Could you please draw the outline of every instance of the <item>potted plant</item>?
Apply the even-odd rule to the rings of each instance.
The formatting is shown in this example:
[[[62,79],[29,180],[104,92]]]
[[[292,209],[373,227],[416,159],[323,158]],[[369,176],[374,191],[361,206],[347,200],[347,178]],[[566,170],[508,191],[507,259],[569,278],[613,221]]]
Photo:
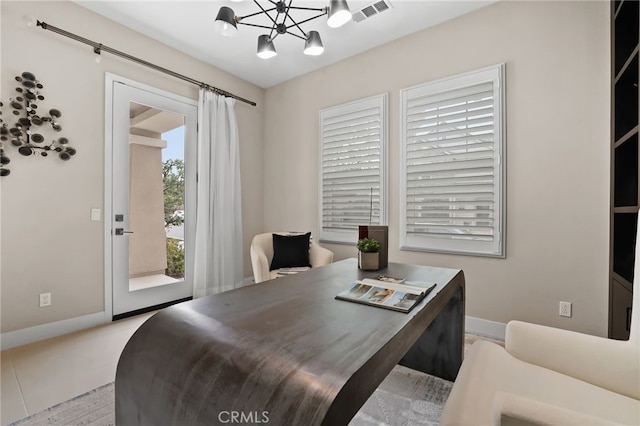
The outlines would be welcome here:
[[[357,244],[358,252],[358,267],[363,270],[379,270],[379,252],[381,248],[381,244],[377,240],[370,238],[364,238],[359,240]]]

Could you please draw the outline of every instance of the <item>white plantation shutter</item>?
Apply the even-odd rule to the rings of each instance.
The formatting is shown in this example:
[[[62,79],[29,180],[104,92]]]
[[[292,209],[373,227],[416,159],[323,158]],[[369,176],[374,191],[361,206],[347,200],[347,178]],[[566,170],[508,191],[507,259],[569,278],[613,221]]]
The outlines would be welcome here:
[[[503,86],[504,65],[494,67],[406,89],[401,92],[402,124],[401,211],[401,245],[403,249],[411,249],[485,255],[504,257],[504,248],[503,139]]]
[[[320,239],[327,242],[356,243],[358,235],[358,225],[384,224],[386,191],[385,179],[386,135],[386,112],[387,96],[384,94],[320,111],[320,199],[319,203],[321,220]]]

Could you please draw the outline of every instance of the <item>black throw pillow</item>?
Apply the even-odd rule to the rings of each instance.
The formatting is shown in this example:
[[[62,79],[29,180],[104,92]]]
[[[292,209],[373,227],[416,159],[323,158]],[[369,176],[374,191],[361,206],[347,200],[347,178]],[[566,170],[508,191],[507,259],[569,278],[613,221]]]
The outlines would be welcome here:
[[[300,235],[284,235],[272,234],[273,242],[274,255],[270,266],[270,270],[274,270],[287,267],[311,267],[309,256],[310,242],[311,233],[310,232]]]

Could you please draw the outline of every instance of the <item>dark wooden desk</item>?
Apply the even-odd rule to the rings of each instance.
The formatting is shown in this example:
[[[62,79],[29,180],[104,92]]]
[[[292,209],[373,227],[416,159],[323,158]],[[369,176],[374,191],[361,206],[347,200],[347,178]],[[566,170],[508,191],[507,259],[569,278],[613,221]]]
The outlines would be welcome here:
[[[199,425],[228,424],[233,415],[259,423],[278,425],[346,425],[397,363],[451,380],[455,379],[463,357],[464,337],[464,274],[458,270],[390,263],[388,268],[375,272],[360,271],[354,258],[302,273],[179,304],[159,312],[142,325],[126,345],[118,364],[115,383],[116,423],[120,425]],[[409,314],[333,299],[354,280],[379,275],[403,276],[408,279],[437,282],[437,287]]]

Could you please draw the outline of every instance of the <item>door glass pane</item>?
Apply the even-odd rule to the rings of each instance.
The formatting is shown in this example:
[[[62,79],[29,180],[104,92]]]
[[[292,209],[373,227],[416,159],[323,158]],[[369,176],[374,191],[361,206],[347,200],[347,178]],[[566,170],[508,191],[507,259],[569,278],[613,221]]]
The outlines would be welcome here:
[[[130,142],[129,146],[130,160],[129,227],[129,279],[129,290],[133,291],[183,282],[184,276],[184,223],[185,213],[184,192],[184,116],[156,109],[132,102],[130,106]]]
[[[163,171],[164,215],[164,219],[167,242],[167,262],[166,275],[178,279],[184,279],[184,246],[185,196],[184,161],[184,124],[163,134],[163,139],[167,141],[167,148],[162,150]]]

